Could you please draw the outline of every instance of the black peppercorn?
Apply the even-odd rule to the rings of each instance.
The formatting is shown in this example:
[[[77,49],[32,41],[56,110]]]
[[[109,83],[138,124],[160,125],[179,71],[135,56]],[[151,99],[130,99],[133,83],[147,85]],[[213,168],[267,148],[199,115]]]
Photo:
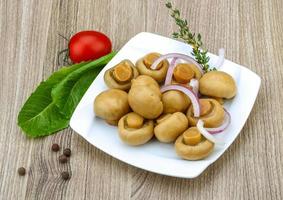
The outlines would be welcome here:
[[[60,146],[58,144],[54,143],[52,146],[52,151],[56,152],[60,150]]]
[[[70,176],[68,172],[65,171],[61,173],[61,175],[62,179],[67,180],[71,177]]]
[[[24,176],[26,173],[26,169],[24,167],[20,167],[18,170],[18,174],[21,176]]]
[[[66,163],[68,159],[65,155],[60,155],[59,158],[59,162],[62,163]]]
[[[68,157],[70,157],[71,153],[71,150],[69,148],[65,148],[67,149],[64,149],[63,154]]]

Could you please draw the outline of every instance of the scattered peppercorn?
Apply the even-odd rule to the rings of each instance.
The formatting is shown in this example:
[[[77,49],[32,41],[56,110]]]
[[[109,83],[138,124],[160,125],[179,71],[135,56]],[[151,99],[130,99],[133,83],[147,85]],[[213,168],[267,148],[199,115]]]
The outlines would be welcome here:
[[[61,173],[61,175],[62,179],[67,180],[71,177],[70,176],[68,172],[65,171]]]
[[[68,159],[64,154],[62,155],[60,155],[59,158],[59,162],[62,163],[66,163]]]
[[[20,167],[18,170],[18,174],[21,176],[24,176],[26,173],[26,169],[24,167]]]
[[[63,153],[65,156],[70,157],[71,153],[71,152],[70,148],[65,148],[67,149],[64,149]]]
[[[57,152],[60,150],[60,146],[58,144],[54,143],[52,146],[52,151]]]

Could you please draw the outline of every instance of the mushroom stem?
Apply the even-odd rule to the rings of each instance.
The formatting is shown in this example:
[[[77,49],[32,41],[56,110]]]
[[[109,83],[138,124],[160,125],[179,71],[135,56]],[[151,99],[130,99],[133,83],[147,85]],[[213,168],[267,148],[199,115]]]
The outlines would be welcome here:
[[[154,61],[159,58],[159,54],[155,53],[149,53],[151,54],[147,54],[144,58],[143,61],[144,65],[148,68],[150,68]],[[160,62],[157,66],[156,68],[157,70],[161,68],[162,67],[162,63],[164,62]]]
[[[181,63],[177,65],[174,71],[174,76],[175,80],[179,83],[185,84],[189,82],[194,76],[194,72],[190,67],[189,65],[184,63]]]
[[[134,113],[129,113],[126,118],[126,125],[130,128],[141,128],[143,126],[144,118],[136,113],[132,112]]]
[[[203,116],[210,113],[212,111],[213,107],[210,101],[204,100],[205,99],[201,99],[199,100],[200,104],[200,116]]]
[[[127,91],[130,89],[131,85],[131,80],[135,78],[139,75],[138,71],[134,65],[130,60],[124,59],[126,60],[122,60],[122,61],[106,71],[104,74],[104,80],[106,84],[109,88],[117,89],[121,89],[122,90]]]
[[[130,66],[125,62],[120,64],[115,67],[114,68],[112,72],[113,77],[116,81],[120,83],[124,83],[130,81],[133,75],[133,71],[131,67],[132,66]]]
[[[191,128],[187,130],[183,133],[183,134],[184,143],[187,145],[196,145],[201,142],[201,135],[197,129],[195,128]]]

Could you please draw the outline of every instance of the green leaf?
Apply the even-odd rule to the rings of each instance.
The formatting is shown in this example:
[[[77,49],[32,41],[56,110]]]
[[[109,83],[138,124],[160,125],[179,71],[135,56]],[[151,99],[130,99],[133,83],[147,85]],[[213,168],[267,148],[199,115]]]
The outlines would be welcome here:
[[[65,67],[54,73],[45,81],[40,84],[24,104],[18,116],[18,124],[21,128],[28,136],[33,137],[45,136],[65,128],[68,126],[70,117],[84,93],[102,68],[115,54],[114,52],[95,61],[73,65],[69,67]],[[61,102],[64,98],[64,103]]]
[[[64,105],[62,104],[60,108],[60,113],[64,114],[64,116],[68,119],[70,119],[76,107],[80,101],[84,94],[86,92],[90,85],[99,73],[103,68],[104,67],[99,67],[97,68],[84,74],[73,86],[70,92],[66,98],[66,102],[65,100]]]
[[[64,67],[59,70],[51,75],[47,80],[40,83],[40,84],[27,100],[19,113],[18,118],[18,124],[22,129],[26,133],[31,137],[35,134],[41,134],[41,132],[45,132],[47,134],[61,129],[66,126],[65,117],[60,114],[55,114],[59,112],[57,108],[52,101],[51,92],[53,87],[58,84],[61,80],[69,74],[86,64],[87,63],[79,63],[81,64],[76,64],[69,67]],[[41,131],[37,128],[44,129],[47,131]],[[57,122],[50,125],[50,121]],[[51,115],[53,117],[47,117]]]
[[[72,101],[74,100],[72,90],[75,85],[76,87],[76,82],[85,74],[86,74],[95,69],[98,69],[93,73],[98,74],[101,69],[110,61],[115,54],[115,52],[101,58],[87,64],[83,66],[74,72],[70,74],[63,80],[52,90],[51,95],[57,106],[58,107],[59,107],[61,112],[65,114],[66,118],[70,118],[72,114],[74,109],[68,109],[68,105],[66,108],[64,104],[68,104],[68,101]]]
[[[65,128],[68,127],[69,121],[65,119],[64,115],[62,115],[59,111],[58,107],[52,102],[49,105],[36,116],[28,120],[18,124],[21,128],[26,134],[27,136],[35,138],[35,137],[46,136]]]
[[[52,101],[51,92],[52,88],[62,80],[66,76],[80,67],[86,64],[87,63],[81,63],[79,64],[73,65],[69,67],[64,67],[59,70],[58,71],[53,73],[47,80],[40,83],[40,84],[27,100],[21,110],[18,116],[18,123],[19,125],[30,120],[34,117],[35,117],[49,105]]]

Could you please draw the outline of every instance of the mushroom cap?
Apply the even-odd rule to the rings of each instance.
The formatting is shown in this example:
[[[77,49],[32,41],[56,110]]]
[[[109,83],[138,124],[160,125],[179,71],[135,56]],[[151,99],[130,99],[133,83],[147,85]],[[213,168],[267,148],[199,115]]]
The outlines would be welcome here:
[[[95,99],[94,104],[94,111],[96,115],[97,116],[108,121],[109,122],[113,122],[120,119],[121,117],[130,111],[130,108],[128,102],[128,94],[124,91],[116,89],[110,89],[100,93]]]
[[[156,121],[159,122],[155,127],[154,129],[154,133],[157,139],[161,142],[167,143],[175,141],[177,137],[185,131],[188,127],[188,121],[186,117],[183,113],[179,112],[175,112],[177,113],[169,114],[165,115],[165,116],[166,117],[162,116],[162,120]]]
[[[153,132],[154,125],[153,120],[148,120],[144,121],[143,119],[143,123],[140,127],[132,128],[134,127],[129,127],[129,125],[127,122],[127,118],[132,118],[129,120],[138,120],[137,124],[138,123],[140,123],[138,118],[142,116],[136,117],[137,114],[133,112],[127,114],[120,119],[118,125],[119,136],[123,142],[124,142],[130,145],[139,145],[144,144],[150,140],[153,136],[154,135]]]
[[[160,83],[164,81],[166,77],[167,72],[169,65],[168,61],[163,59],[161,67],[158,69],[156,69],[154,70],[146,66],[144,62],[144,58],[149,55],[148,53],[147,55],[140,59],[136,62],[136,66],[140,74],[145,75],[147,75],[151,77],[156,80],[156,81]],[[157,53],[150,53],[158,55],[156,56],[157,58],[161,56],[161,54]]]
[[[226,73],[227,72],[217,71],[212,71],[203,75],[199,82],[199,86],[200,92],[201,94],[214,97],[225,98],[229,99],[235,96],[237,91],[237,89],[236,84],[232,76]]]
[[[163,114],[159,117],[156,119],[156,123],[159,124],[163,121],[168,118],[173,114],[170,113],[166,113],[168,114]]]
[[[183,93],[179,91],[171,90],[162,94],[162,100],[164,108],[164,113],[168,113],[183,112],[187,109],[190,104],[190,101],[188,97]]]
[[[133,111],[144,117],[148,119],[154,119],[158,117],[163,111],[163,105],[161,99],[161,93],[159,87],[159,86],[156,81],[152,78],[148,76],[138,76],[137,78],[133,80],[132,86],[128,94],[128,98],[129,104]]]
[[[132,88],[131,88],[129,92],[128,97],[129,104],[133,111],[148,119],[154,119],[158,117],[163,111],[163,105],[160,96],[152,89],[148,87],[144,86],[137,86]]]
[[[152,77],[145,75],[139,75],[138,77],[132,80],[132,86],[131,88],[138,86],[143,86],[148,87],[153,90],[157,94],[161,97],[161,94],[160,89],[158,84]]]
[[[183,134],[179,136],[175,142],[175,148],[177,155],[178,155],[184,159],[189,160],[198,160],[202,159],[206,157],[212,152],[214,148],[214,144],[205,138],[203,136],[201,142],[195,145],[190,145],[186,144],[184,140],[184,136],[185,134],[189,134],[190,131],[198,131],[196,127],[192,127],[188,129],[187,129]]]
[[[133,63],[129,60],[124,60],[122,61],[113,67],[107,70],[104,75],[104,81],[109,88],[119,89],[124,90],[128,90],[131,86],[131,80],[137,77],[139,74],[136,68]],[[113,76],[113,72],[114,68],[122,64],[125,64],[131,68],[132,70],[132,76],[130,80],[124,83],[123,83],[116,81],[114,77]]]
[[[213,99],[201,99],[199,100],[200,102],[201,114],[199,118],[194,117],[193,114],[193,110],[192,106],[190,106],[186,114],[189,121],[189,124],[192,126],[196,126],[197,122],[199,119],[203,120],[204,124],[205,127],[209,128],[216,127],[220,126],[223,122],[224,121],[225,113],[224,109],[221,104],[217,101]]]

